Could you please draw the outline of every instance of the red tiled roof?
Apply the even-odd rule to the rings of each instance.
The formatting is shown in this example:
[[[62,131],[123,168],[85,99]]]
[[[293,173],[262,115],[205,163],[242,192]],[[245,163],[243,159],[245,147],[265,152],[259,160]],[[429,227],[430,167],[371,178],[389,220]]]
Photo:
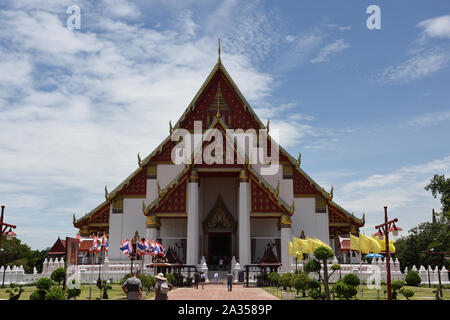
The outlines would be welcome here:
[[[89,249],[92,245],[92,240],[81,240],[80,247],[79,246],[79,251],[89,251]]]

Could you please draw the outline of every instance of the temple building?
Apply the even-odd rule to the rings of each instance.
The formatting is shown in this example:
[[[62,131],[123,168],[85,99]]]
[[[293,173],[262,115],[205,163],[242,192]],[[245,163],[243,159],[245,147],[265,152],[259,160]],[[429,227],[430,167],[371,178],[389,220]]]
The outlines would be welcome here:
[[[220,265],[222,260],[225,268],[234,257],[243,266],[260,261],[268,246],[272,247],[275,255],[282,264],[282,270],[290,270],[292,261],[288,253],[288,243],[292,237],[316,237],[332,246],[338,256],[340,245],[339,236],[348,238],[349,232],[357,235],[364,224],[364,216],[361,220],[333,202],[333,191],[327,192],[302,170],[300,155],[297,160],[279,145],[277,169],[274,174],[262,174],[261,168],[266,164],[253,164],[250,154],[240,153],[233,142],[226,147],[232,149],[232,158],[239,161],[209,164],[204,161],[200,163],[193,162],[194,154],[189,154],[186,163],[173,163],[172,151],[178,142],[171,138],[173,132],[178,129],[185,129],[189,132],[194,132],[195,123],[201,123],[203,134],[208,129],[216,129],[226,135],[226,129],[263,130],[267,133],[267,145],[271,145],[269,123],[263,124],[254,112],[220,61],[220,46],[218,61],[202,86],[176,124],[168,129],[168,137],[143,160],[138,156],[138,165],[136,170],[110,193],[105,186],[105,201],[90,212],[72,222],[83,238],[95,233],[106,233],[109,238],[109,261],[114,262],[129,262],[128,258],[120,251],[121,242],[137,235],[154,239],[173,250],[182,263],[193,265],[199,264],[203,256],[210,267]],[[202,151],[209,146],[201,142]],[[256,144],[260,145],[262,141],[257,138]]]

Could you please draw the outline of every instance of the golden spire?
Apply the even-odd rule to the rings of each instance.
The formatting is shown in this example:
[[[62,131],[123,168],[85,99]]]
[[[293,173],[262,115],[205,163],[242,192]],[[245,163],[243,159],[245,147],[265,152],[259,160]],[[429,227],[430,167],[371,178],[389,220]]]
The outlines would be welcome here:
[[[300,168],[301,162],[301,152],[299,152],[299,154],[297,162],[297,167]]]
[[[108,200],[109,196],[108,189],[107,191],[107,187],[105,184],[105,199]]]
[[[334,199],[333,198],[333,193],[334,189],[332,185],[331,187],[330,194],[330,200]]]
[[[218,81],[218,85],[217,92],[216,97],[217,95],[217,110],[216,117],[219,118],[220,118],[220,100],[221,94],[220,85],[220,81]],[[220,44],[219,46],[219,53],[220,51]]]
[[[172,121],[169,121],[169,132],[171,136],[173,132],[173,128],[171,122]]]
[[[222,63],[221,62],[220,53],[221,53],[220,44],[220,38],[218,38],[218,64]]]
[[[267,135],[269,133],[270,127],[269,128],[270,124],[270,119],[268,119],[266,126],[267,131]]]
[[[138,166],[140,167],[142,164],[142,160],[141,160],[139,152],[138,152],[137,156],[138,160]]]

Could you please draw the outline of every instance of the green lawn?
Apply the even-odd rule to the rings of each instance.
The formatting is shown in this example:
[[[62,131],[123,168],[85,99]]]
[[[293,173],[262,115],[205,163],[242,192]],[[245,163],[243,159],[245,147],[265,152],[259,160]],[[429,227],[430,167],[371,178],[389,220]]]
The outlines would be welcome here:
[[[113,284],[112,289],[108,291],[109,300],[126,300],[126,296],[123,292],[119,284]],[[81,295],[76,299],[81,300],[88,300],[89,296],[89,285],[82,285],[81,290]],[[33,287],[23,287],[24,291],[21,296],[19,300],[28,300],[30,295],[37,288]],[[93,283],[91,293],[91,300],[96,300],[94,299],[100,298],[100,290]],[[10,294],[6,293],[7,288],[3,289],[0,289],[0,299],[9,299],[9,295]],[[144,299],[149,299],[154,296],[154,292],[146,293],[144,289],[145,294]]]
[[[435,295],[432,291],[436,290],[436,288],[406,286],[402,288],[413,290],[415,294],[409,300],[435,300]],[[358,300],[375,300],[379,299],[382,300],[387,298],[384,293],[385,285],[380,288],[379,298],[376,289],[368,289],[366,285],[364,285],[362,295],[359,288],[356,298]],[[277,297],[281,299],[281,289],[277,288],[265,287],[264,290]],[[450,289],[443,289],[443,300],[450,300]],[[311,300],[308,296],[303,298],[301,292],[296,296],[296,300]],[[398,294],[397,297],[398,300],[407,300],[402,294]],[[295,292],[294,290],[289,292]],[[323,285],[322,290],[323,292]]]

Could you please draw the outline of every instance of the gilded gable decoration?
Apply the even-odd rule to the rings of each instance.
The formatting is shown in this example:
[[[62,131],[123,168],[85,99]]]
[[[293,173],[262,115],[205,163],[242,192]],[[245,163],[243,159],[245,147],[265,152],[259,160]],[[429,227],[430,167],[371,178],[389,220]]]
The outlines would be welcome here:
[[[218,230],[235,231],[237,226],[237,225],[228,209],[226,207],[220,194],[216,202],[216,203],[207,216],[203,223],[203,231],[208,232],[214,230]]]

